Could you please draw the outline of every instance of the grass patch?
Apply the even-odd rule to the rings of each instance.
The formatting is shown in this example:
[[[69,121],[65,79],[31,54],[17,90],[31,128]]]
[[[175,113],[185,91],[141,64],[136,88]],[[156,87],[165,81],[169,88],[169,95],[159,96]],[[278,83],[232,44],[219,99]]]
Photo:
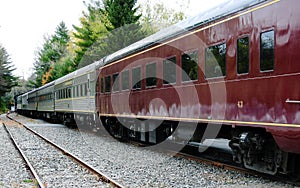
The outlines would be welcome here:
[[[31,179],[26,179],[28,180],[23,180],[24,183],[33,183],[33,180]]]

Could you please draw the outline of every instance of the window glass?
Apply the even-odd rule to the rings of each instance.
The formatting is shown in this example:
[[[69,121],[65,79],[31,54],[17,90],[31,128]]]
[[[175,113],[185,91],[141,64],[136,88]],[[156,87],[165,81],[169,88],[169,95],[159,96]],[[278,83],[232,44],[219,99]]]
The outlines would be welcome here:
[[[163,83],[165,84],[169,84],[176,83],[176,57],[173,57],[168,59],[163,62],[163,80],[164,78]]]
[[[103,93],[104,93],[104,86],[105,82],[104,84],[104,78],[101,78],[100,83],[101,81],[100,86],[100,92]]]
[[[85,90],[85,94],[87,97],[88,91],[88,83],[86,83],[84,84]]]
[[[154,63],[146,65],[146,87],[152,87],[157,85],[156,70],[156,63]]]
[[[274,32],[273,30],[271,31],[265,32],[261,34],[260,53],[260,70],[263,71],[273,70],[274,68],[274,43],[275,45],[274,38]]]
[[[80,90],[81,96],[84,96],[84,89],[82,83],[80,86]]]
[[[63,95],[62,93],[62,98],[65,99],[66,98],[65,95],[66,97],[66,92],[64,88],[62,91]]]
[[[237,44],[237,70],[238,74],[244,74],[249,72],[249,38],[247,37],[242,38],[238,39]]]
[[[79,97],[80,96],[79,89],[79,85],[77,85],[76,88],[76,96]]]
[[[198,80],[198,51],[193,51],[195,52],[186,53],[182,55],[182,81]]]
[[[105,79],[105,92],[107,93],[111,91],[111,76],[106,76]]]
[[[68,97],[66,98],[71,98],[72,97],[71,94],[71,88],[68,88],[67,92],[68,90],[68,95],[67,93]]]
[[[129,88],[129,70],[125,70],[127,71],[122,72],[122,90],[128,90]]]
[[[132,83],[133,87],[131,88],[136,89],[140,89],[141,87],[141,68],[139,67],[135,68],[133,68],[132,71]]]
[[[226,75],[226,45],[225,43],[213,46],[206,48],[205,61],[205,74],[206,78],[208,78],[221,77]]]
[[[117,73],[118,74],[114,74],[113,77],[113,91],[119,91],[119,84],[120,86],[119,78],[119,74]]]

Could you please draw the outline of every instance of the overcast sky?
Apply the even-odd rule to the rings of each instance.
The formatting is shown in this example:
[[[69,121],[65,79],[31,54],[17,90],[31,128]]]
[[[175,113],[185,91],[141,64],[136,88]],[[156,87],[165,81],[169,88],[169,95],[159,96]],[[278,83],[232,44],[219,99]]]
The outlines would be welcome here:
[[[82,16],[82,12],[85,8],[82,0],[28,0],[24,1],[16,0],[5,0],[0,2],[0,42],[7,51],[10,56],[11,60],[17,69],[15,75],[28,77],[32,72],[34,57],[34,53],[38,47],[42,45],[44,34],[53,34],[57,25],[62,21],[64,21],[70,31],[72,28],[72,24],[77,25],[79,24],[78,18]],[[224,1],[225,0],[166,0],[162,1],[158,0],[151,0],[151,2],[162,2],[171,8],[178,9],[181,7],[186,7],[185,3],[190,2],[189,7],[185,8],[186,15],[191,16],[195,15],[206,9],[211,8]],[[145,0],[138,0],[141,2]]]

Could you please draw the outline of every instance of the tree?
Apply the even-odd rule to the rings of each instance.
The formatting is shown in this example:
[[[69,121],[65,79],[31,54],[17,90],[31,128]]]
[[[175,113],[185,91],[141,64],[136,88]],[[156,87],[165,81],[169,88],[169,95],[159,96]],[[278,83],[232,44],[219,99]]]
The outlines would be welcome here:
[[[36,59],[34,65],[35,72],[37,76],[35,85],[38,87],[47,83],[51,81],[51,67],[53,67],[55,63],[59,61],[66,53],[67,46],[70,40],[69,33],[69,32],[64,22],[61,22],[57,27],[54,35],[50,36],[46,36],[44,39],[44,43],[41,49],[39,49],[36,53]]]
[[[106,34],[107,34],[107,30],[105,26],[107,21],[106,17],[101,12],[101,6],[102,6],[99,1],[94,2],[93,0],[90,4],[86,4],[88,12],[83,12],[83,17],[80,18],[80,26],[77,26],[73,25],[75,32],[72,33],[74,39],[74,43],[76,47],[75,50],[76,55],[75,56],[74,62],[77,67],[80,62],[82,62],[82,58],[85,54],[88,49],[100,38]]]
[[[9,56],[5,48],[0,45],[0,111],[5,111],[6,109],[5,101],[4,99],[5,93],[9,92],[11,89],[13,87],[17,85],[17,82],[18,78],[14,76],[13,76],[12,72],[16,69],[13,66]]]
[[[172,25],[179,22],[186,18],[185,14],[181,11],[176,11],[173,9],[168,9],[162,2],[153,5],[150,1],[146,1],[143,5],[141,10],[142,14],[142,16],[140,19],[142,25],[144,30],[149,34],[152,34],[162,29]],[[186,3],[187,7],[189,3]],[[182,9],[185,7],[181,8]]]
[[[139,6],[136,7],[136,0],[103,0],[104,8],[102,12],[105,15],[107,15],[107,19],[109,20],[109,24],[106,25],[107,30],[110,31],[122,27],[126,25],[135,24],[137,24],[141,16],[141,14],[137,14],[137,12],[139,8]]]
[[[12,87],[17,85],[17,77],[13,76],[12,72],[16,69],[13,66],[9,56],[5,48],[0,45],[0,96],[4,96],[5,93],[10,91],[10,90]]]
[[[97,8],[91,8],[91,10],[97,10],[101,23],[104,24],[105,28],[108,32],[105,32],[94,41],[92,45],[86,50],[84,55],[81,60],[79,68],[85,66],[94,62],[101,59],[101,58],[119,50],[147,36],[140,25],[139,20],[141,16],[138,12],[139,6],[136,6],[136,0],[103,0],[103,9],[100,3],[97,4]],[[92,7],[92,5],[89,6]]]

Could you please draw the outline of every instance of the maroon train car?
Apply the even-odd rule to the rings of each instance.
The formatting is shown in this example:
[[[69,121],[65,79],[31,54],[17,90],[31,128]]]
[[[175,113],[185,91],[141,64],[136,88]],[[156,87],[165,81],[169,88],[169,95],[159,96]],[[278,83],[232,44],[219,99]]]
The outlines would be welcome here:
[[[291,172],[299,173],[300,135],[300,13],[300,3],[296,0],[233,0],[216,8],[157,33],[111,55],[104,59],[105,66],[100,67],[96,98],[97,110],[103,124],[111,134],[117,137],[126,138],[149,143],[158,144],[171,135],[174,140],[194,142],[201,142],[207,138],[225,138],[230,140],[229,144],[233,152],[234,162],[243,163],[245,167],[262,172],[272,174],[280,173],[287,174]]]

